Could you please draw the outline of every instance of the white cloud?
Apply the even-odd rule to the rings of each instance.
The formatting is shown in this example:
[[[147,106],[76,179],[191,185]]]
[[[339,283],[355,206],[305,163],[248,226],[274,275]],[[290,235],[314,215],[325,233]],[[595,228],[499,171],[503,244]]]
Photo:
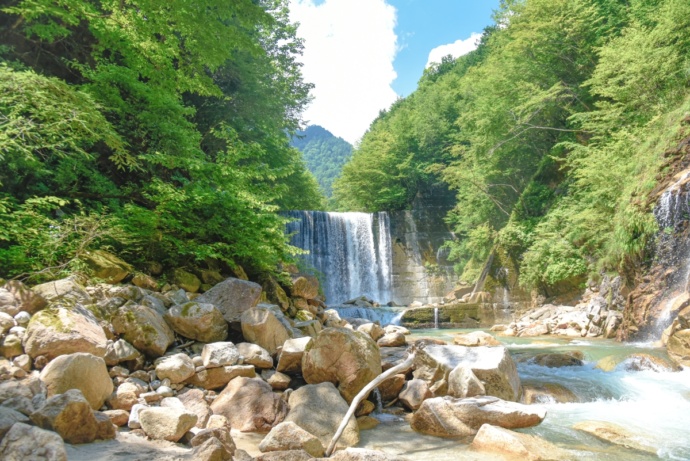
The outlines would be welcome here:
[[[398,98],[391,86],[397,75],[393,67],[393,61],[397,51],[397,39],[394,29],[396,22],[396,10],[384,0],[326,0],[317,4],[312,0],[290,0],[291,20],[300,23],[298,35],[306,41],[302,60],[304,81],[314,83],[316,87],[312,91],[313,101],[304,114],[304,118],[311,124],[318,124],[352,143],[359,140],[381,109],[386,109]]]
[[[464,40],[460,39],[450,44],[441,45],[431,50],[429,54],[428,61],[426,65],[427,69],[432,63],[440,63],[444,56],[451,55],[456,58],[466,54],[476,49],[478,41],[481,37],[481,34],[477,33],[472,33],[469,38]]]

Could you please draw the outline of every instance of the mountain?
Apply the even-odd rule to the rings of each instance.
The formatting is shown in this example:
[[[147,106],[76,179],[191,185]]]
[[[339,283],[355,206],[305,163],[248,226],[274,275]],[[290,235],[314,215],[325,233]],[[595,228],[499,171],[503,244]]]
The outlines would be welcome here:
[[[343,139],[334,135],[323,127],[316,125],[311,125],[303,131],[299,131],[291,142],[292,146],[301,151],[308,168],[315,176],[324,194],[329,199],[332,195],[332,182],[340,175],[343,165],[350,159],[353,147]]]

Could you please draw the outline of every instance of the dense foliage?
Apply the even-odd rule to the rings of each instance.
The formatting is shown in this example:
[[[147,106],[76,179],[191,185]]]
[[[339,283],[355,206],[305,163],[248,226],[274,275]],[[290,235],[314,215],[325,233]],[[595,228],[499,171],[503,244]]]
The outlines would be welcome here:
[[[303,83],[297,59],[302,47],[288,18],[286,0],[201,0],[193,2],[51,0],[9,0],[0,8],[0,276],[17,276],[50,266],[49,277],[77,262],[79,253],[93,247],[110,247],[137,265],[153,260],[172,266],[223,262],[232,267],[240,263],[256,270],[269,270],[295,250],[286,244],[279,210],[318,207],[322,200],[316,181],[307,170],[299,152],[289,145],[290,137],[299,127],[301,111],[308,101],[310,85]]]
[[[291,145],[301,151],[308,169],[312,172],[326,198],[330,198],[332,194],[332,183],[340,174],[343,166],[351,156],[353,146],[343,139],[335,136],[329,131],[318,125],[310,125],[303,131],[298,131],[292,140]]]
[[[679,122],[690,108],[690,3],[685,0],[504,0],[495,15],[496,25],[486,29],[477,50],[456,60],[449,58],[427,70],[415,92],[383,114],[373,123],[333,188],[341,206],[369,211],[409,207],[420,183],[443,180],[457,191],[457,205],[449,217],[458,237],[450,252],[465,280],[475,280],[486,258],[498,245],[519,264],[521,285],[530,288],[551,286],[560,282],[577,280],[604,270],[619,270],[629,262],[639,261],[647,244],[658,230],[646,198],[657,182],[665,150],[680,139]]]

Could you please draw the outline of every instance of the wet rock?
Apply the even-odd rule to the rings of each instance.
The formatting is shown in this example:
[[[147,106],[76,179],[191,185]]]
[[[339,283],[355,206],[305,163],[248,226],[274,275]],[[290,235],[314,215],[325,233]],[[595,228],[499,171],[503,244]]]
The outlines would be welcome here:
[[[551,368],[555,368],[571,366],[580,366],[584,365],[582,354],[577,352],[572,352],[570,353],[549,353],[536,355],[533,359],[534,363],[538,365]]]
[[[90,405],[79,390],[73,389],[49,398],[43,406],[31,415],[32,422],[41,428],[55,431],[67,442],[72,444],[89,443],[96,439],[98,432],[98,424]]]
[[[276,370],[283,373],[290,374],[300,373],[302,370],[302,360],[306,349],[310,346],[313,341],[314,340],[310,337],[287,339],[282,347],[277,363]]]
[[[306,431],[317,437],[326,448],[329,444],[341,422],[348,410],[348,405],[332,383],[326,382],[320,384],[303,386],[290,394],[289,401],[290,410],[284,421],[293,422]],[[359,430],[355,418],[351,417],[337,445],[343,447],[356,445],[359,441]]]
[[[679,365],[690,367],[690,328],[688,329],[682,329],[671,334],[668,340],[667,349],[669,356],[673,361]]]
[[[540,424],[546,415],[546,411],[542,408],[504,401],[494,397],[482,397],[459,399],[446,396],[434,398],[425,400],[412,417],[411,426],[415,431],[430,435],[445,437],[461,437],[474,435],[484,423],[510,429],[530,427]]]
[[[523,394],[520,403],[529,404],[568,403],[574,403],[580,401],[578,397],[571,391],[562,385],[554,383],[535,383],[533,384],[523,383]]]
[[[107,339],[103,329],[94,318],[90,318],[75,310],[70,310],[60,307],[42,310],[34,315],[28,325],[23,341],[24,351],[33,358],[43,354],[49,361],[58,356],[80,352],[85,352],[101,357],[105,356]]]
[[[172,306],[164,316],[165,319],[174,331],[184,337],[198,341],[208,343],[212,342],[223,341],[227,338],[228,332],[228,326],[220,310],[211,304],[206,304],[194,302],[190,302],[182,305],[178,305]]]
[[[182,409],[165,407],[150,407],[139,410],[139,420],[141,427],[147,435],[153,439],[160,440],[166,440],[176,442],[181,439],[183,435],[193,427],[194,427],[197,421],[197,416],[194,414]]]
[[[429,390],[429,386],[425,381],[418,379],[414,379],[405,383],[399,395],[400,401],[408,408],[412,410],[417,410],[422,405],[423,401],[433,396],[432,392]]]
[[[293,422],[290,421],[277,424],[266,436],[259,445],[261,452],[269,452],[295,450],[304,450],[312,456],[317,458],[323,456],[324,452],[324,447],[318,438],[303,429]]]
[[[71,389],[78,389],[94,410],[101,408],[113,390],[113,385],[103,359],[87,353],[76,353],[58,357],[52,361],[41,371],[40,378],[46,385],[48,397],[64,393]]]
[[[235,278],[229,278],[216,285],[195,300],[198,302],[211,304],[217,307],[221,312],[223,316],[228,323],[239,322],[242,313],[258,304],[262,290],[261,286],[255,283]]]
[[[470,446],[475,451],[501,454],[515,460],[540,461],[563,461],[576,459],[570,453],[536,436],[532,435],[515,432],[489,424],[483,424],[479,430]]]
[[[159,313],[149,307],[133,304],[127,304],[119,308],[112,321],[115,332],[121,336],[138,350],[149,356],[154,357],[162,356],[170,345],[174,340],[174,336],[173,332]]]
[[[158,361],[155,368],[156,374],[160,380],[169,379],[172,384],[180,383],[192,376],[195,372],[195,367],[191,358],[184,353],[180,353],[165,357]]]
[[[81,259],[87,264],[92,271],[95,277],[102,279],[108,283],[114,284],[118,283],[127,277],[133,270],[132,266],[116,256],[108,252],[101,250],[95,250],[93,251],[87,251],[81,255]]]
[[[350,402],[362,388],[382,372],[380,355],[376,343],[367,335],[344,328],[328,328],[321,331],[305,354],[302,365],[303,376],[308,384],[315,384],[325,382],[335,383],[345,399]]]
[[[258,378],[246,378],[240,377],[232,380],[211,404],[211,408],[214,414],[221,414],[227,418],[232,428],[245,432],[268,432],[276,425],[283,421],[288,412],[288,406],[279,396],[273,393],[270,385]]]
[[[212,368],[198,371],[184,382],[193,386],[201,387],[208,390],[213,390],[221,388],[228,384],[231,380],[237,377],[254,378],[256,375],[254,366],[250,365],[236,365]]]
[[[0,459],[7,461],[67,461],[67,455],[62,438],[54,432],[45,430],[22,423],[15,423],[7,433],[0,444]]]
[[[465,334],[457,335],[453,338],[453,344],[470,347],[481,346],[502,346],[501,342],[497,340],[491,335],[485,332],[481,331],[476,331],[469,333]]]
[[[243,363],[253,365],[257,368],[262,369],[269,369],[273,367],[273,360],[270,353],[260,346],[250,343],[243,342],[236,345],[238,351],[241,357],[243,357]]]
[[[231,366],[237,364],[241,354],[232,342],[215,342],[213,343],[204,345],[201,356],[203,366],[207,368],[213,368],[227,366]]]
[[[273,354],[277,351],[278,347],[282,346],[284,342],[292,337],[291,331],[278,319],[277,314],[266,305],[262,305],[246,310],[241,316],[241,326],[243,335],[246,340],[260,346]]]
[[[612,423],[601,421],[584,421],[574,425],[573,428],[580,431],[585,432],[601,440],[630,449],[655,455],[657,454],[657,450],[652,443],[647,443],[639,442],[640,438],[638,434],[634,434],[622,427]]]

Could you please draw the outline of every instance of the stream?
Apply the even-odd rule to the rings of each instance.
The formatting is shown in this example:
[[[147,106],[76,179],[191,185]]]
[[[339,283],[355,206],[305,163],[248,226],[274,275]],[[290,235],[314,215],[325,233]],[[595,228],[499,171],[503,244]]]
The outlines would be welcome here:
[[[612,340],[586,338],[573,340],[564,338],[547,336],[532,338],[496,337],[512,352],[522,383],[555,383],[566,387],[578,397],[579,403],[541,403],[547,410],[547,416],[541,425],[519,431],[536,435],[572,452],[575,460],[638,461],[655,459],[672,460],[690,460],[690,439],[687,434],[690,427],[690,368],[679,372],[661,371],[630,371],[630,361],[623,361],[612,371],[608,372],[595,368],[598,361],[606,357],[614,356],[620,360],[631,354],[645,354],[665,358],[665,349],[649,344],[620,343]],[[362,432],[362,447],[377,449],[413,460],[499,460],[504,458],[472,452],[468,447],[469,440],[444,439],[415,433],[406,421],[384,414],[379,416],[381,423],[374,429]],[[639,441],[656,448],[658,457],[602,442],[592,436],[576,430],[571,427],[580,421],[604,421],[616,424],[635,434]],[[584,366],[549,368],[530,363],[527,358],[541,353],[579,351],[584,354]],[[434,337],[452,343],[453,335],[471,330],[429,330],[414,330],[411,339],[422,337]]]

